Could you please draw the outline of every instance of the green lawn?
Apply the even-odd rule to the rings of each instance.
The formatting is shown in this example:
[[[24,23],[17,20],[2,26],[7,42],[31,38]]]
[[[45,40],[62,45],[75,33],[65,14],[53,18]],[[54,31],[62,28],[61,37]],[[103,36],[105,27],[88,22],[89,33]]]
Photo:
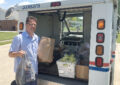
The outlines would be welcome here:
[[[12,42],[12,40],[9,41],[1,42],[0,41],[0,45],[3,45],[8,44]]]
[[[11,43],[14,37],[15,36],[19,33],[15,32],[0,32],[0,45],[3,45]],[[5,40],[6,40],[6,41],[5,42]]]
[[[120,34],[118,34],[117,39],[117,43],[120,43]]]
[[[7,40],[9,40],[14,39],[12,38],[19,33],[16,32],[0,32],[0,41]]]

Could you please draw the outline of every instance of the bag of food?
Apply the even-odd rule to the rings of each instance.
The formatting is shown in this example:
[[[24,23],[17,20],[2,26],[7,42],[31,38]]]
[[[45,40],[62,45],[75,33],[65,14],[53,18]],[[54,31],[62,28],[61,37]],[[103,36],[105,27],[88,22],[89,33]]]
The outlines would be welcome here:
[[[26,56],[22,57],[21,61],[16,71],[16,81],[17,85],[23,85],[28,82],[36,80],[35,79],[35,72],[30,61],[28,56],[24,55]]]
[[[38,49],[38,61],[40,62],[51,63],[53,60],[53,53],[55,40],[51,38],[45,37],[41,37],[41,38]]]

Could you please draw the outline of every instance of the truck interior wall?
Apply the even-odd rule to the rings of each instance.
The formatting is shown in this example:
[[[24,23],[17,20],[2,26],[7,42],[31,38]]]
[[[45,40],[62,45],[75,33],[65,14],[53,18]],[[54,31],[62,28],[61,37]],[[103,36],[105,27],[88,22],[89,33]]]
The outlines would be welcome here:
[[[84,24],[83,23],[84,30],[84,42],[86,42],[90,43],[90,39],[91,27],[91,11],[87,11],[85,12],[84,13],[84,22],[83,20]]]
[[[60,40],[60,25],[61,27],[60,22],[58,19],[57,14],[40,14],[32,13],[28,15],[35,16],[37,19],[37,25],[36,34],[41,37],[42,36],[51,37],[49,38],[54,38],[55,40],[55,44],[58,44]]]

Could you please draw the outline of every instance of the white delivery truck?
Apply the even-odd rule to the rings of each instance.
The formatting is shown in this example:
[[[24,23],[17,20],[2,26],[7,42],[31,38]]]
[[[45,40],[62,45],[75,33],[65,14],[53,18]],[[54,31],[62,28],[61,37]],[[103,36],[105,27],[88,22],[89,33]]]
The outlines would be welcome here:
[[[42,36],[50,37],[55,39],[55,45],[54,58],[52,63],[43,63],[39,62],[39,72],[38,85],[49,85],[50,82],[52,82],[52,85],[62,84],[65,85],[113,85],[114,76],[113,78],[114,70],[114,66],[115,50],[117,23],[117,18],[118,4],[117,0],[62,0],[64,1],[60,1],[44,3],[30,4],[31,5],[16,6],[11,8],[7,11],[6,16],[8,18],[11,13],[11,11],[17,11],[18,15],[18,32],[21,33],[26,30],[25,29],[25,25],[26,17],[29,16],[34,16],[38,19],[37,25],[36,34],[41,37]],[[65,71],[64,70],[65,69],[59,70],[57,62],[64,56],[64,53],[68,57],[71,53],[75,58],[76,62],[74,66],[72,67],[65,64],[63,65],[69,68]],[[73,69],[74,69],[73,73],[71,73],[67,72],[71,70]],[[78,65],[84,67],[77,68]],[[56,48],[60,49],[62,50],[56,50]],[[63,74],[63,76],[60,76],[60,74]],[[66,72],[65,77],[64,75],[65,72]],[[68,76],[72,75],[72,77]]]

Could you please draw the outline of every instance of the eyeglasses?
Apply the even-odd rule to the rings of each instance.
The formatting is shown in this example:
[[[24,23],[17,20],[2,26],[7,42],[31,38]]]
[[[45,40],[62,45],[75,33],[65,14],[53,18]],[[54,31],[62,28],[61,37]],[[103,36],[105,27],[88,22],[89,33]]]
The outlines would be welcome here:
[[[27,23],[31,26],[36,26],[36,24],[33,24]]]

